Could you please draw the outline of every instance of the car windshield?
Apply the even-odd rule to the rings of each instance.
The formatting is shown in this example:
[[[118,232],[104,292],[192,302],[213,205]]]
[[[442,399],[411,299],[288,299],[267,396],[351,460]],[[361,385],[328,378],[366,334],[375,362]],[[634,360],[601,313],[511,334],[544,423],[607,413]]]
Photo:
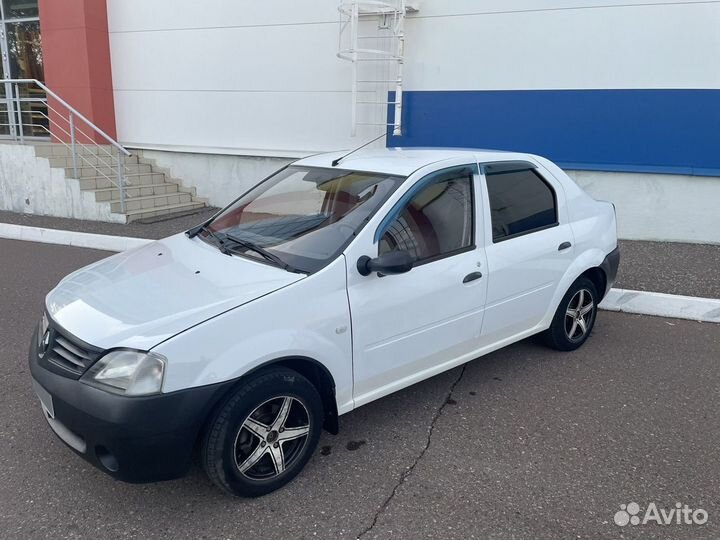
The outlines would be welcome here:
[[[389,196],[405,178],[387,174],[333,169],[290,166],[273,175],[241,197],[221,213],[200,233],[201,237],[215,243],[225,251],[255,258],[294,270],[311,273],[318,270],[335,258]]]

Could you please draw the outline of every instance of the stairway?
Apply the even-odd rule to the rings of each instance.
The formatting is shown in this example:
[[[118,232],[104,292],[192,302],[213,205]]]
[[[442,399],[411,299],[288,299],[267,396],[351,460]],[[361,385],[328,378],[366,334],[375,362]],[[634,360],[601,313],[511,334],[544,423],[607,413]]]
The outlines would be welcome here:
[[[146,159],[136,153],[124,158],[125,192],[125,211],[121,210],[120,192],[117,186],[117,172],[110,158],[112,147],[103,145],[78,145],[77,172],[76,176],[71,149],[66,144],[48,143],[34,143],[35,156],[48,159],[51,168],[62,169],[66,179],[77,179],[81,191],[94,193],[95,201],[101,205],[110,205],[110,212],[117,215],[117,221],[131,222],[141,220],[171,217],[197,211],[207,206],[207,201],[196,196],[195,188],[184,188],[178,180],[170,178],[167,171],[159,168],[153,160]]]

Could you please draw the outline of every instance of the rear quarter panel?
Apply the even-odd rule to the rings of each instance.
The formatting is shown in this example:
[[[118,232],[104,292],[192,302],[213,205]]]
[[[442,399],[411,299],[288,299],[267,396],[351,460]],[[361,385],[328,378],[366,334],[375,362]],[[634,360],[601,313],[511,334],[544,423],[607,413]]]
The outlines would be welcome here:
[[[617,247],[617,228],[615,212],[612,203],[593,199],[556,165],[545,158],[537,158],[543,168],[561,183],[565,194],[567,215],[572,228],[575,242],[574,247],[575,258],[560,282],[544,320],[544,327],[549,325],[562,298],[572,283],[582,274],[590,268],[599,267],[607,255]]]

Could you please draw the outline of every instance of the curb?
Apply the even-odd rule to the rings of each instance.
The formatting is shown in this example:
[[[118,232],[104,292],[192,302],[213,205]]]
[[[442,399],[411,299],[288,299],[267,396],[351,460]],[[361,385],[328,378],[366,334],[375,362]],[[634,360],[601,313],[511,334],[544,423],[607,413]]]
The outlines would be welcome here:
[[[42,228],[0,223],[0,238],[79,247],[118,252],[148,244],[153,240],[137,238],[105,235],[98,234]]]
[[[663,293],[618,289],[611,289],[598,307],[605,310],[654,316],[678,318],[704,322],[720,323],[720,299],[714,299],[668,294]]]
[[[621,289],[611,289],[598,307],[605,310],[635,314],[684,319],[705,322],[720,323],[720,299],[714,299]],[[0,223],[0,238],[55,244],[118,252],[145,245],[154,240],[42,228]]]

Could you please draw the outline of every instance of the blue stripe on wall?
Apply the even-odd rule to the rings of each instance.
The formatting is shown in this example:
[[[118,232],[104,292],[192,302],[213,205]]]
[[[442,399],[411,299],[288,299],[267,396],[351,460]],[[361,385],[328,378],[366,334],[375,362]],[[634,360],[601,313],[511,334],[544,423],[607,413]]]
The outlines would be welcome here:
[[[388,136],[388,146],[434,146],[488,148],[536,153],[549,158],[565,168],[584,170],[649,172],[720,176],[720,90],[542,90],[538,91],[408,91],[403,94],[403,114],[404,136]],[[392,123],[393,110],[390,106],[389,118]]]

